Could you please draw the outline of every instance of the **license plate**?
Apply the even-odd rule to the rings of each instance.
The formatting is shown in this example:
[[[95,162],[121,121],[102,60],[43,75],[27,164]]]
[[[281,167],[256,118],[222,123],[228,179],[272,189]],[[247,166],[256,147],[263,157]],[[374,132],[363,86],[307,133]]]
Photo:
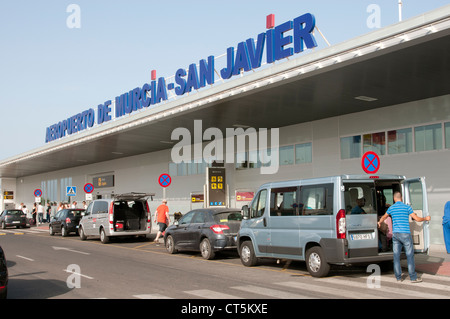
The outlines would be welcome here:
[[[14,224],[15,223],[20,223],[20,221],[13,221],[12,223]]]
[[[355,234],[351,235],[351,239],[354,240],[368,240],[372,239],[372,234],[368,233],[369,234]]]

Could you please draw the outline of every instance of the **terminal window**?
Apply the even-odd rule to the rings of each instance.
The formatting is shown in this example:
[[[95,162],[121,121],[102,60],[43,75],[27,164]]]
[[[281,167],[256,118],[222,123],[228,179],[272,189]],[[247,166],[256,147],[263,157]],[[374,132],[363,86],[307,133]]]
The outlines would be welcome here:
[[[295,145],[295,164],[310,163],[312,162],[312,143],[306,143],[304,144],[299,144]]]
[[[363,145],[364,153],[369,152],[367,151],[372,151],[380,155],[385,155],[385,132],[378,132],[380,133],[364,134],[363,137]]]
[[[450,122],[448,122],[444,124],[445,128],[445,146],[448,150],[450,147]]]
[[[340,144],[341,148],[341,159],[360,158],[361,156],[361,135],[356,135],[358,136],[343,137]]]
[[[442,149],[442,126],[440,122],[439,124],[435,124],[416,127],[415,130],[415,148],[416,152],[422,151],[435,150]]]
[[[388,154],[396,154],[407,153],[412,152],[413,148],[412,139],[412,129],[410,128],[388,131]]]

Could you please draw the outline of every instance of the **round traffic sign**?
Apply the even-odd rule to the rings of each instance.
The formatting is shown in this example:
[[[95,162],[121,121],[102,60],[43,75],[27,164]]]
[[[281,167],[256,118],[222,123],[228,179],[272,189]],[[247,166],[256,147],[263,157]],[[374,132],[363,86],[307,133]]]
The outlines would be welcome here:
[[[164,173],[159,176],[158,181],[159,185],[163,187],[168,187],[171,183],[171,178],[169,174]]]
[[[90,183],[87,183],[84,185],[84,189],[85,193],[89,194],[93,192],[94,190],[94,185]]]
[[[376,153],[372,151],[367,151],[363,156],[361,161],[361,165],[364,171],[368,174],[374,174],[379,170],[381,162],[379,157]]]
[[[42,190],[40,189],[35,189],[34,194],[35,197],[41,197],[42,195]]]

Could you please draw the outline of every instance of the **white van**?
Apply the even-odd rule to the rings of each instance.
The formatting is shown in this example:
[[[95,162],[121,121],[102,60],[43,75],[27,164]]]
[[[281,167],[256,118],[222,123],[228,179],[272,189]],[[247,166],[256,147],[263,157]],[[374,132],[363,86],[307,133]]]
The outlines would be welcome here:
[[[270,183],[262,185],[258,190],[250,206],[243,206],[243,219],[237,240],[238,249],[241,261],[246,266],[254,266],[259,258],[269,258],[299,260],[304,260],[308,270],[312,276],[321,277],[327,275],[331,264],[346,265],[361,263],[376,263],[393,260],[392,244],[389,240],[392,234],[392,228],[385,234],[380,233],[377,226],[378,219],[385,214],[387,209],[393,202],[393,193],[401,190],[404,202],[412,207],[417,216],[424,217],[428,215],[427,195],[424,178],[407,179],[403,176],[393,175],[372,176],[362,175],[344,175],[338,176]],[[428,222],[414,222],[411,218],[410,223],[415,252],[427,253],[429,245]]]
[[[126,193],[128,194],[115,195],[113,199],[103,199],[95,200],[90,203],[79,224],[78,232],[81,240],[86,240],[88,236],[99,236],[102,243],[109,242],[110,237],[125,236],[135,236],[146,237],[151,231],[151,214],[146,198],[154,196],[154,194],[140,193]]]

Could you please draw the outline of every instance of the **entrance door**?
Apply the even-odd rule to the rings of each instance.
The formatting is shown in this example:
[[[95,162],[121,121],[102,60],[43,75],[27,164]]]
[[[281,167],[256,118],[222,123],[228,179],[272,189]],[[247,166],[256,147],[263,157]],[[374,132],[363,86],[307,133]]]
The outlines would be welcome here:
[[[426,185],[424,176],[420,178],[408,179],[404,181],[404,199],[406,204],[411,206],[418,217],[425,217],[429,215],[428,208]],[[428,253],[429,245],[429,225],[427,221],[421,222],[416,222],[410,216],[410,227],[416,254],[417,253]]]

